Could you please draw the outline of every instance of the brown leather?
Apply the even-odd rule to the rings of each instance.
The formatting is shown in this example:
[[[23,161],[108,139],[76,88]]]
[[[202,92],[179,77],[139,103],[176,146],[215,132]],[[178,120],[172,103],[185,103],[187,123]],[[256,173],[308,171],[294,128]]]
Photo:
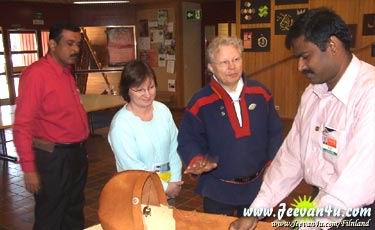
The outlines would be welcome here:
[[[143,230],[144,226],[142,216],[141,204],[160,205],[168,205],[166,197],[160,180],[158,174],[139,170],[131,170],[119,173],[112,178],[104,187],[100,196],[98,214],[101,225],[104,230],[121,230],[126,229]],[[173,208],[173,216],[176,222],[176,230],[200,230],[204,229],[227,230],[229,225],[237,218],[220,215],[201,213],[194,211],[186,211]],[[257,229],[273,229],[269,223],[259,223]]]
[[[37,138],[33,138],[32,145],[33,143],[33,147],[47,152],[52,153],[54,151],[55,145],[55,144],[49,141],[43,139]]]

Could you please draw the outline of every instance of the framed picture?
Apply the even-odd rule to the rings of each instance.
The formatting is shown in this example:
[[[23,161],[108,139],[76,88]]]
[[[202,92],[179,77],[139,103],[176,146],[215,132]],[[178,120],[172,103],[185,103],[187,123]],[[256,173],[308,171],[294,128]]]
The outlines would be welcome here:
[[[107,47],[109,58],[109,66],[113,66],[122,65],[126,63],[127,61],[132,60],[136,58],[135,35],[135,26],[129,26],[125,27],[120,26],[120,27],[106,27],[107,41]]]
[[[375,35],[375,14],[364,14],[363,19],[363,35]]]
[[[244,51],[247,52],[265,52],[270,51],[271,44],[270,28],[253,28],[251,29],[241,29],[241,37],[243,41],[244,45]]]
[[[245,24],[264,23],[268,23],[270,22],[271,14],[271,7],[270,0],[241,0],[240,10],[240,14],[241,24]]]
[[[299,8],[297,9],[296,9],[275,10],[275,35],[286,35],[289,30],[298,16],[304,13],[309,9],[305,8]]]

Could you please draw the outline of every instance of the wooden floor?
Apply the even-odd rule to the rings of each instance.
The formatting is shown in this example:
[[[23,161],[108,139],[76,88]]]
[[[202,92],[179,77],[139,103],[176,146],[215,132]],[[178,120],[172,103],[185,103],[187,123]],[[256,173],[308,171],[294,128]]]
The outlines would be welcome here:
[[[0,160],[0,230],[23,230],[32,229],[34,218],[33,214],[34,202],[33,196],[24,189],[23,178],[22,172],[19,165],[14,163],[5,163]],[[107,128],[97,131],[100,135],[94,135],[89,138],[86,146],[89,154],[89,172],[87,184],[85,191],[86,199],[85,211],[86,227],[99,223],[97,216],[98,200],[100,192],[104,185],[116,172],[114,158],[106,138]],[[186,175],[184,178],[185,183],[182,191],[176,202],[176,206],[181,209],[202,211],[202,201],[200,197],[193,192],[196,182]],[[299,196],[308,195],[311,193],[311,187],[305,184],[301,184],[287,199],[288,203]],[[8,146],[9,155],[15,155],[13,143],[9,141]],[[6,130],[7,139],[12,139],[11,134],[11,130]]]

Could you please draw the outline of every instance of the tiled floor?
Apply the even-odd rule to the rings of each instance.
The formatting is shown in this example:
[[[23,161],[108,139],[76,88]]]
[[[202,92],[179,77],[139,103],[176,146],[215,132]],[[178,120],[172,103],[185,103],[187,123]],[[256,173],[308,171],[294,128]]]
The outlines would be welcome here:
[[[33,214],[34,204],[34,197],[24,189],[23,176],[19,164],[0,162],[0,230],[23,230],[32,229],[34,218]],[[101,135],[95,135],[90,137],[86,145],[89,155],[89,170],[88,179],[85,192],[86,198],[85,213],[86,223],[86,227],[99,223],[97,216],[98,200],[101,190],[105,184],[112,176],[116,172],[114,160],[111,150],[106,139]],[[176,206],[181,209],[202,211],[201,198],[193,193],[194,185],[194,181],[189,177],[184,178],[185,184],[180,196],[176,199]],[[7,145],[9,155],[15,155],[14,145],[11,141]],[[11,130],[6,130],[7,140],[11,139]],[[103,134],[105,137],[106,133],[104,128]],[[96,133],[100,133],[99,129]]]
[[[12,163],[5,163],[0,160],[0,230],[23,230],[32,229],[34,201],[32,196],[24,189],[22,173],[18,164]],[[111,177],[115,172],[115,165],[113,155],[106,139],[106,128],[95,132],[102,135],[94,135],[89,138],[86,146],[89,154],[89,171],[88,180],[85,192],[86,196],[85,214],[87,227],[99,223],[97,216],[98,202],[98,198],[101,190],[104,185]],[[176,206],[181,209],[202,211],[202,201],[200,197],[194,194],[193,190],[195,186],[195,181],[186,175],[184,178],[185,183],[182,191],[176,202]],[[311,193],[311,187],[305,184],[301,184],[287,199],[287,204],[299,195],[307,195]],[[7,145],[10,156],[15,154],[13,143],[10,141]],[[6,130],[7,139],[12,139],[11,134],[11,130]]]

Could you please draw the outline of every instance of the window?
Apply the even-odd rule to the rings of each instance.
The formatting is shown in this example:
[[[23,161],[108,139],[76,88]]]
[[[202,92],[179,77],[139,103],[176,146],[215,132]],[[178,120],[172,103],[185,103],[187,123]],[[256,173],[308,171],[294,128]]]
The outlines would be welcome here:
[[[12,75],[14,83],[14,89],[16,97],[18,96],[19,75],[26,67],[39,59],[38,54],[37,42],[36,37],[36,31],[9,31],[10,45],[10,49],[12,64]]]
[[[42,47],[42,53],[44,57],[48,51],[48,47],[49,35],[49,31],[41,31],[41,35]]]
[[[9,97],[8,85],[7,81],[6,72],[5,58],[4,51],[3,38],[3,34],[0,27],[0,99],[8,99]]]

